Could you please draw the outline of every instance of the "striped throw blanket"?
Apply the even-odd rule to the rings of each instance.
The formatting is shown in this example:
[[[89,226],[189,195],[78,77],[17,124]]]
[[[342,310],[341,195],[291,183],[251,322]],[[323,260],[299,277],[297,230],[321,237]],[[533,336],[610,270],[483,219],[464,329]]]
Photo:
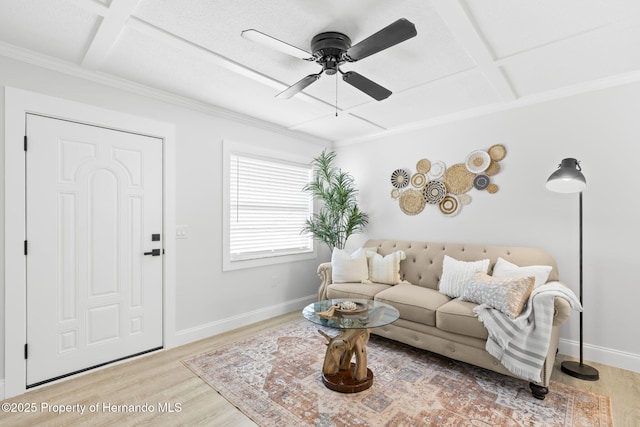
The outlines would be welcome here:
[[[520,316],[514,319],[510,318],[505,314],[484,304],[477,306],[474,310],[480,320],[488,330],[489,336],[486,346],[486,350],[495,357],[512,373],[522,378],[537,382],[541,381],[541,372],[549,347],[554,311],[554,298],[558,296],[566,299],[574,310],[582,311],[581,304],[573,292],[567,287],[557,282],[550,282],[534,289],[530,298]]]

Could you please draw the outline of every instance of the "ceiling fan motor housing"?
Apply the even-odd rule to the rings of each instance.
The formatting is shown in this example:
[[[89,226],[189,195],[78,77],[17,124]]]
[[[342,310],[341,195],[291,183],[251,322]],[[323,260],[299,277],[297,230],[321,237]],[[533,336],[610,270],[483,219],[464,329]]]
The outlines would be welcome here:
[[[314,36],[311,42],[311,50],[317,63],[321,64],[326,74],[331,75],[337,74],[338,66],[346,62],[344,55],[351,46],[351,41],[349,37],[344,34],[337,32],[324,32]]]

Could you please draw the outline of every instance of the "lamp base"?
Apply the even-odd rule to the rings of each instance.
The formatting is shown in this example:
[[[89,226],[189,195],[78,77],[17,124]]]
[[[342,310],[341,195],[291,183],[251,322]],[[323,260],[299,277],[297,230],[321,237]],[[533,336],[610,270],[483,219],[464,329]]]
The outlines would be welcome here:
[[[565,361],[561,363],[561,371],[571,376],[584,380],[591,381],[595,381],[599,380],[599,374],[598,370],[590,366],[583,364],[579,362],[571,361]]]

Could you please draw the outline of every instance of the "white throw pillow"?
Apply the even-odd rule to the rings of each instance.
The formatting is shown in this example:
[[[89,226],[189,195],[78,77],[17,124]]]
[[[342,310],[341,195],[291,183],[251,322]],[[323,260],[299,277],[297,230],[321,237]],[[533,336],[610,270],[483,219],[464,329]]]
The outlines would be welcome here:
[[[449,256],[445,255],[443,262],[443,270],[439,285],[439,292],[451,297],[456,298],[461,296],[465,286],[472,277],[477,272],[487,273],[490,261],[489,259],[468,262],[457,260]]]
[[[377,252],[377,248],[359,248],[350,255],[346,250],[334,248],[331,259],[332,269],[332,283],[367,283],[369,276],[368,259],[366,254]]]
[[[399,271],[400,265],[400,261],[406,258],[405,252],[400,250],[383,257],[382,255],[370,252],[368,253],[369,259],[369,279],[373,282],[394,285],[400,283],[401,280]]]
[[[552,269],[552,266],[538,265],[527,266],[521,267],[500,257],[499,257],[494,267],[492,274],[495,277],[529,277],[533,276],[535,279],[535,288],[547,282],[550,273]]]

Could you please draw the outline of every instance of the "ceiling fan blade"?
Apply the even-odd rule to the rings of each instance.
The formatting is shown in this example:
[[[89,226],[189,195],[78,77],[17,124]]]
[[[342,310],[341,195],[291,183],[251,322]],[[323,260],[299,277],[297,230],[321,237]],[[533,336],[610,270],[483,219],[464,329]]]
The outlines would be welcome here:
[[[417,32],[414,24],[403,17],[381,30],[358,43],[347,50],[347,56],[352,63],[400,43],[417,35]]]
[[[350,70],[349,72],[343,73],[342,77],[345,82],[360,90],[378,101],[384,100],[390,96],[392,92],[376,83],[357,73]]]
[[[296,94],[300,92],[313,83],[319,79],[322,73],[312,74],[305,77],[296,83],[277,95],[276,94],[276,98],[283,99],[288,99],[292,97]]]
[[[306,60],[313,60],[311,53],[267,35],[259,31],[251,29],[241,31],[241,36],[246,39],[263,45],[270,48],[295,57]]]

